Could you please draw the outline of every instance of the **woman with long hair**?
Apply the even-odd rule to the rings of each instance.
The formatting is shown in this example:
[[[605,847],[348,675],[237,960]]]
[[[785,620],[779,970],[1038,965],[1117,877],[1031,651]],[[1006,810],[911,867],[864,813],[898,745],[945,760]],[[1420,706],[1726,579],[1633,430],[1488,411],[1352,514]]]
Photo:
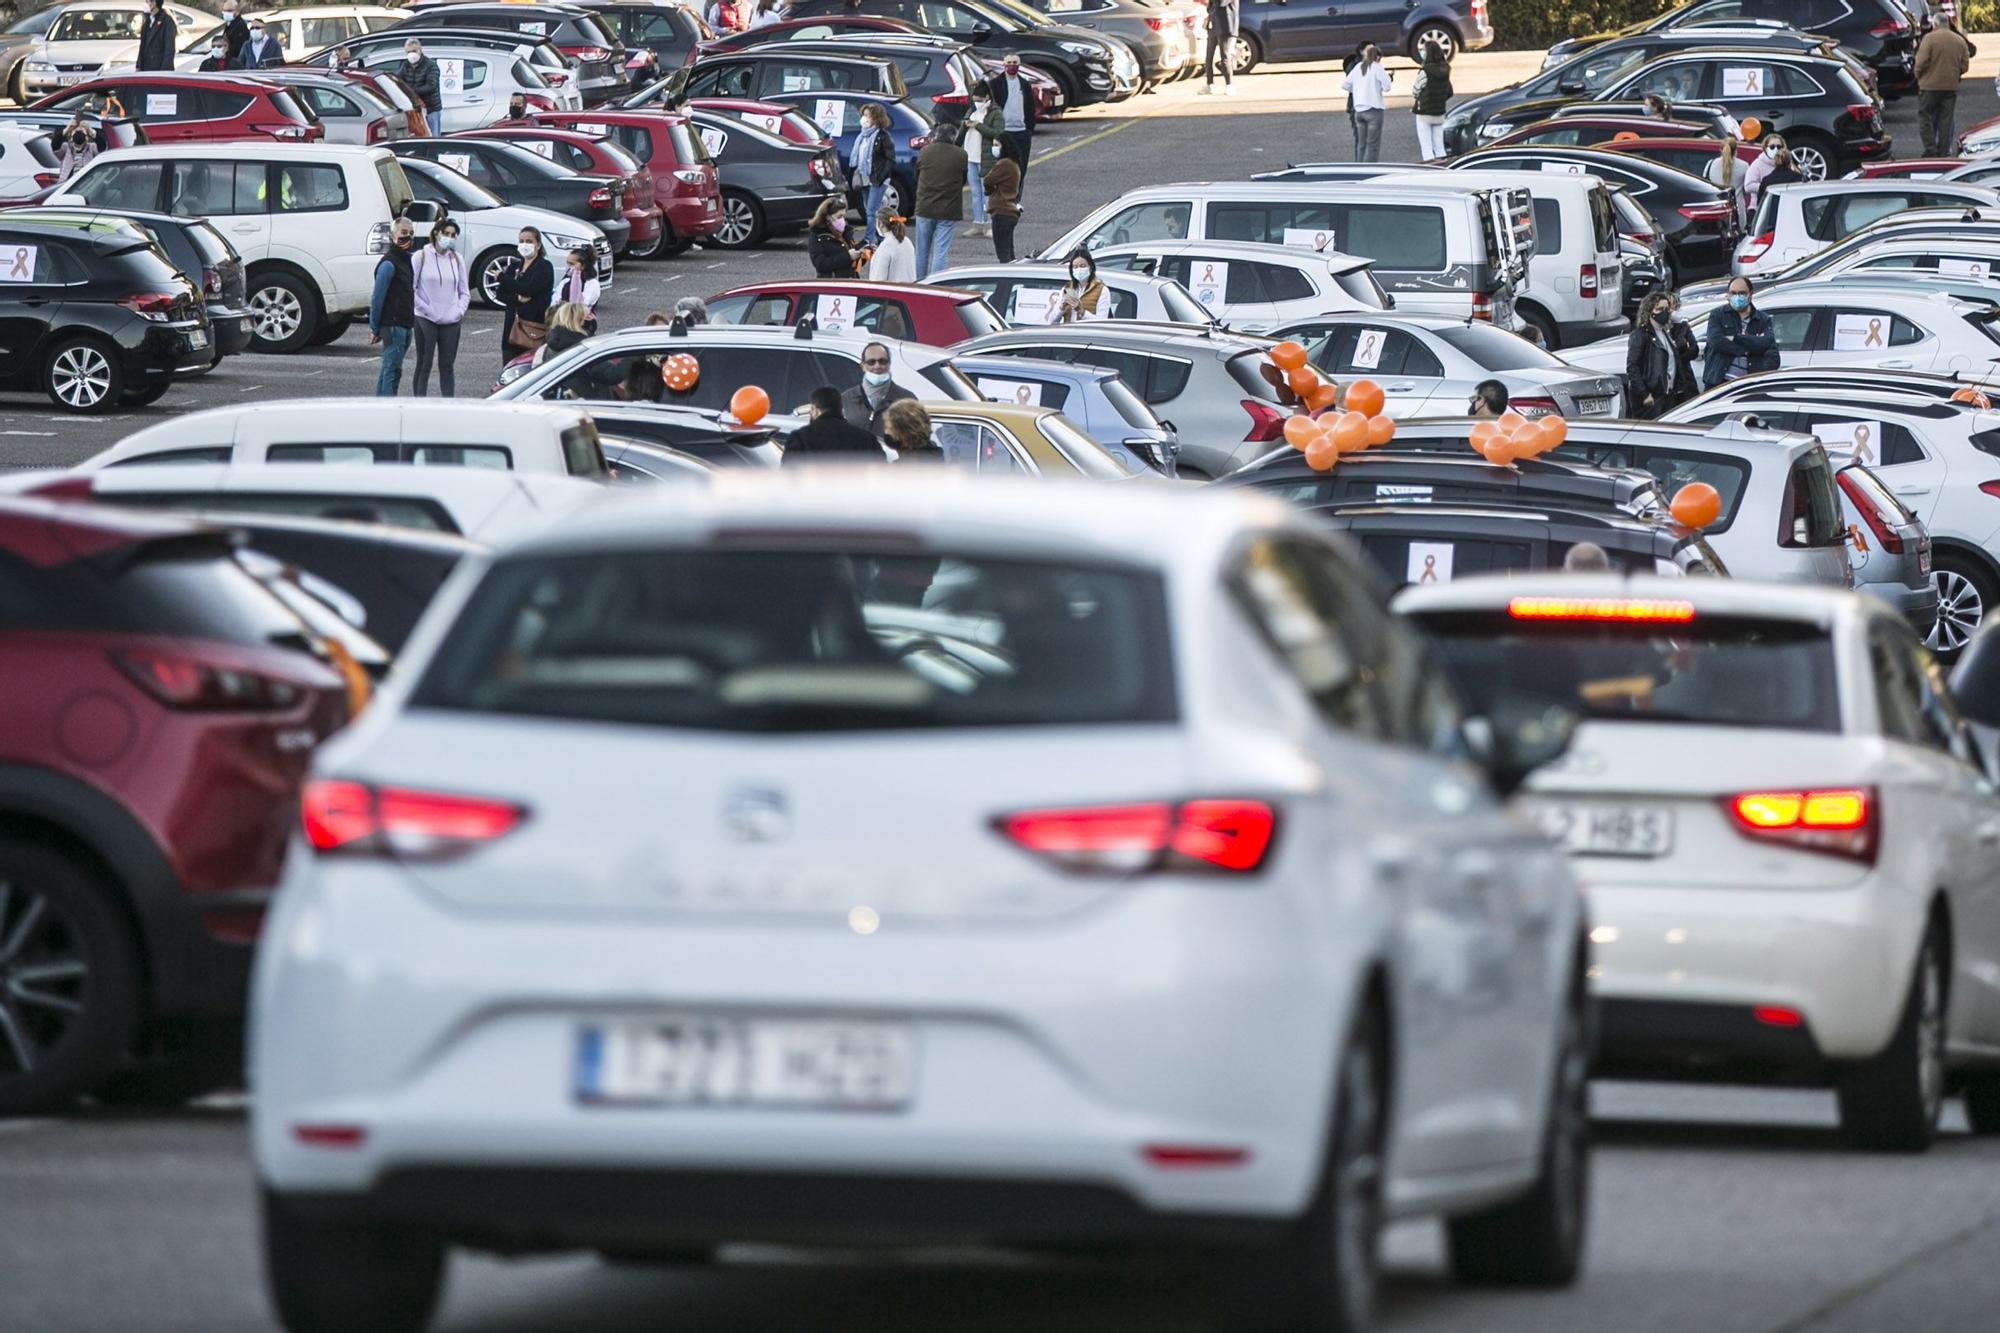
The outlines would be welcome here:
[[[1632,419],[1655,419],[1681,402],[1681,385],[1692,385],[1692,369],[1687,360],[1685,347],[1673,327],[1674,299],[1670,291],[1662,289],[1650,293],[1641,303],[1633,331],[1628,336],[1626,364],[1627,410]]]
[[[848,235],[847,202],[842,195],[832,195],[823,200],[808,224],[808,252],[815,274],[820,277],[851,278],[855,275],[853,249]]]
[[[546,322],[555,284],[554,269],[545,254],[542,235],[536,227],[523,227],[518,234],[517,256],[507,261],[497,282],[504,314],[501,359],[503,365],[521,353],[538,349],[546,339]]]

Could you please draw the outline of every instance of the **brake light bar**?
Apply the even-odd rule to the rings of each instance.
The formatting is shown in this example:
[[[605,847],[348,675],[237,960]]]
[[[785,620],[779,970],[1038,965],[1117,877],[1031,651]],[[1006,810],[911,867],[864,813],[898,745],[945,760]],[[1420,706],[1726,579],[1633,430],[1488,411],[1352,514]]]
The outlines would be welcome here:
[[[1507,607],[1508,615],[1515,620],[1637,624],[1690,624],[1696,617],[1695,606],[1687,601],[1655,599],[1538,597],[1521,596],[1510,599]]]
[[[1874,859],[1878,828],[1877,800],[1872,789],[1863,788],[1753,791],[1722,797],[1723,806],[1739,832],[1754,839],[1779,841],[1803,849],[1869,862]]]
[[[1229,798],[1030,810],[998,817],[993,823],[1006,839],[1075,873],[1127,876],[1153,872],[1251,873],[1262,863],[1275,833],[1276,813],[1265,801]]]
[[[318,779],[308,782],[301,799],[301,824],[308,843],[318,854],[369,855],[414,859],[452,856],[503,836],[520,824],[528,812],[518,804],[499,800],[394,787],[376,787],[353,781]]]
[[[1255,400],[1241,400],[1241,405],[1251,418],[1251,428],[1244,438],[1246,442],[1269,443],[1281,438],[1286,415],[1272,405]]]
[[[1725,219],[1733,213],[1733,205],[1728,201],[1719,199],[1711,201],[1703,201],[1679,206],[1678,211],[1682,216],[1695,221],[1712,221]]]
[[[1579,296],[1586,298],[1595,298],[1599,291],[1598,267],[1595,263],[1580,265],[1578,280]]]

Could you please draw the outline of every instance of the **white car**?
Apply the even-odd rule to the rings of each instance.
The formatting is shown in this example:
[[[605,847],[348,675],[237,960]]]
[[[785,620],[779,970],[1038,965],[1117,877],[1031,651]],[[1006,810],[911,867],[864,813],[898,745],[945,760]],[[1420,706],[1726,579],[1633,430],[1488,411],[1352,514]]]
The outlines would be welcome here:
[[[1065,264],[1021,261],[1007,264],[969,265],[931,272],[923,283],[979,292],[1012,325],[1048,324],[1057,312],[1056,293],[1070,278]],[[1217,323],[1214,315],[1193,298],[1182,284],[1171,279],[1101,265],[1098,275],[1106,287],[1105,317],[1205,326]]]
[[[1871,225],[1914,208],[1966,207],[2000,211],[2000,192],[1982,185],[1941,181],[1883,180],[1841,180],[1782,185],[1763,192],[1756,216],[1735,250],[1731,271],[1737,275],[1766,275],[1806,258]]]
[[[417,1329],[438,1295],[446,1245],[700,1254],[735,1239],[869,1245],[1197,1241],[1289,1330],[1347,1329],[1366,1316],[1383,1218],[1446,1213],[1457,1271],[1482,1280],[1562,1284],[1576,1273],[1587,1198],[1582,905],[1559,854],[1495,795],[1526,776],[1522,730],[1462,725],[1422,646],[1386,612],[1358,554],[1282,504],[1239,495],[890,474],[677,490],[673,503],[621,501],[454,573],[368,714],[316,755],[298,837],[260,942],[251,1005],[252,1132],[272,1293],[290,1329]],[[1486,773],[1465,758],[1468,736],[1506,736]]]
[[[415,198],[442,204],[459,228],[458,253],[464,258],[473,299],[485,308],[498,309],[502,303],[498,283],[504,261],[515,258],[521,228],[537,227],[551,256],[579,248],[609,251],[601,230],[588,222],[550,210],[523,205],[510,205],[465,175],[441,163],[413,155],[398,157]],[[418,229],[428,238],[429,227]]]
[[[0,203],[25,202],[55,183],[59,158],[51,145],[51,133],[48,128],[35,124],[0,121]]]
[[[1917,291],[1897,292],[1874,284],[1850,287],[1833,282],[1786,284],[1754,292],[1755,307],[1772,316],[1782,368],[1844,366],[1860,369],[1899,369],[1950,375],[1988,371],[2000,353],[2000,331],[1995,330],[1995,306]],[[1622,336],[1561,353],[1572,364],[1604,372],[1623,372],[1628,342]],[[1708,318],[1722,301],[1689,299],[1683,313],[1698,344],[1704,344]]]
[[[465,29],[446,34],[432,33],[423,38],[424,53],[433,60],[458,62],[459,81],[456,90],[443,92],[442,126],[446,133],[484,126],[505,116],[509,98],[516,93],[546,100],[554,109],[576,111],[584,107],[575,69],[561,52],[545,39],[522,38],[494,29]],[[345,43],[370,72],[393,74],[404,58],[403,39],[393,32],[380,32]],[[330,47],[299,62],[314,66],[330,66],[334,50]]]
[[[407,464],[570,475],[602,481],[607,474],[593,421],[581,408],[551,403],[501,403],[447,399],[372,397],[263,401],[182,414],[136,432],[79,465],[83,472],[141,465],[209,463],[240,464]]]
[[[22,65],[19,76],[23,95],[31,100],[101,75],[132,69],[136,64],[139,34],[148,5],[142,0],[105,0],[101,3],[71,5],[60,14]],[[164,9],[176,24],[177,37],[193,31],[205,31],[221,22],[217,15],[170,2]]]
[[[1382,311],[1392,304],[1372,272],[1373,260],[1330,251],[1314,251],[1303,247],[1248,242],[1159,240],[1107,246],[1091,252],[1100,272],[1125,269],[1172,279],[1182,285],[1215,319],[1235,332],[1260,333],[1283,324],[1338,311]]]
[[[269,35],[277,41],[287,62],[295,62],[310,53],[346,42],[364,33],[379,31],[406,20],[410,16],[403,10],[374,5],[305,5],[242,12],[245,22],[263,22]],[[181,29],[176,68],[191,72],[207,57],[209,39],[222,29],[219,21],[195,30]]]
[[[2000,804],[1979,766],[1942,674],[1904,620],[1879,600],[1834,591],[1723,581],[1567,577],[1461,581],[1405,593],[1397,605],[1424,625],[1470,695],[1531,693],[1584,717],[1567,756],[1533,776],[1528,793],[1550,835],[1566,848],[1591,897],[1592,986],[1601,1019],[1597,1071],[1611,1076],[1807,1082],[1837,1088],[1842,1128],[1860,1146],[1917,1151],[1930,1143],[1950,1080],[1962,1087],[1974,1132],[2000,1133]]]

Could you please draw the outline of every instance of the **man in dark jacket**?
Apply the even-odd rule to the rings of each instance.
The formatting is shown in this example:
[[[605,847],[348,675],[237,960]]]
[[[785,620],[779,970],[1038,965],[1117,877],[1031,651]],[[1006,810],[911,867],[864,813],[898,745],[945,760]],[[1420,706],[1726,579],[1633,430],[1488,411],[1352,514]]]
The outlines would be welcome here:
[[[275,35],[267,31],[266,23],[261,18],[250,23],[250,39],[242,51],[242,67],[248,69],[285,64],[284,52]]]
[[[1017,54],[1009,53],[1004,57],[1002,74],[988,80],[988,91],[992,101],[1001,110],[1003,138],[1017,148],[1015,159],[1023,174],[1023,194],[1036,124],[1036,102],[1033,88],[1020,74],[1020,61]]]
[[[136,66],[139,71],[173,70],[176,47],[176,23],[164,9],[163,0],[151,0],[142,22]]]
[[[894,383],[890,370],[890,348],[882,342],[871,342],[862,351],[863,382],[846,390],[840,397],[841,409],[847,422],[870,432],[871,436],[881,436],[883,428],[883,416],[890,404],[900,400],[914,400],[916,395]]]
[[[1213,77],[1219,60],[1225,84],[1225,94],[1233,95],[1233,44],[1239,33],[1240,13],[1238,0],[1207,0],[1207,35],[1203,95],[1212,94]]]
[[[436,61],[425,56],[420,42],[414,37],[404,43],[405,61],[393,71],[406,84],[422,104],[427,124],[433,136],[441,134],[441,86],[440,71]]]
[[[916,161],[915,240],[917,281],[921,282],[930,272],[948,268],[950,246],[958,222],[963,216],[963,192],[968,160],[966,152],[956,144],[957,126],[942,122],[933,129],[931,140],[920,152]]]
[[[787,436],[783,460],[785,464],[832,460],[886,462],[890,455],[881,442],[867,429],[848,420],[845,414],[845,397],[840,391],[829,386],[822,386],[811,391],[808,404],[809,422]]]
[[[227,45],[226,58],[230,68],[240,68],[243,51],[250,38],[249,26],[240,13],[239,0],[224,0],[222,11],[224,18],[223,31]]]
[[[392,225],[391,246],[377,265],[369,313],[370,343],[383,347],[376,396],[395,396],[399,390],[403,362],[415,330],[414,274],[412,264],[413,226],[407,218],[398,218]]]
[[[1703,380],[1704,390],[1751,373],[1779,369],[1780,362],[1772,317],[1753,306],[1751,300],[1752,284],[1747,277],[1738,276],[1729,283],[1727,303],[1712,313],[1707,324]]]

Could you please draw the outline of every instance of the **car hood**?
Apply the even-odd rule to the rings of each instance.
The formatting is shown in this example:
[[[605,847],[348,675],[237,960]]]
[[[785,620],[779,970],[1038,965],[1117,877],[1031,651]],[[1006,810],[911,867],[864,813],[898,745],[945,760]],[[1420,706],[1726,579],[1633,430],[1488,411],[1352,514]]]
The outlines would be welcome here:
[[[500,227],[516,232],[525,227],[533,227],[544,233],[554,232],[563,235],[580,235],[593,240],[602,238],[603,232],[595,224],[555,211],[527,205],[505,205],[498,207],[461,212],[455,216],[475,225]]]
[[[100,64],[114,60],[136,60],[139,46],[136,40],[127,38],[43,43],[39,53],[53,61],[65,63],[96,62]]]

